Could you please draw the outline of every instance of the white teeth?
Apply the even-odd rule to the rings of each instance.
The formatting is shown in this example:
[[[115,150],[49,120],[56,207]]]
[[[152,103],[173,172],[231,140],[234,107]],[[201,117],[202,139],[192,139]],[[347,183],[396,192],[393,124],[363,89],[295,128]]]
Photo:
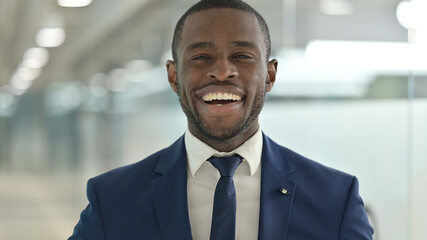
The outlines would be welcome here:
[[[202,96],[203,101],[207,101],[207,102],[215,100],[228,100],[239,101],[241,100],[241,96],[229,93],[223,93],[219,92],[221,93],[209,93]]]

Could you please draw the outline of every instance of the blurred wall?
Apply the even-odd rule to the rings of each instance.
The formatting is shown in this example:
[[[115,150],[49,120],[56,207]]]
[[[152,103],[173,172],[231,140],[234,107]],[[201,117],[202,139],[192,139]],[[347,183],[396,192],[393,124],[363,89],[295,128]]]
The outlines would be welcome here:
[[[184,11],[196,1],[187,0],[173,1],[165,0],[93,1],[86,7],[72,8],[59,6],[56,1],[0,0],[0,239],[63,239],[70,235],[82,209],[86,206],[85,185],[87,179],[110,169],[138,161],[156,151],[168,146],[186,131],[186,119],[180,108],[177,96],[169,89],[164,63],[171,56],[170,47],[174,24]],[[424,174],[427,169],[427,66],[423,58],[427,52],[421,37],[422,30],[407,30],[397,19],[398,0],[361,1],[345,0],[278,0],[270,1],[250,0],[251,4],[265,16],[270,28],[273,44],[273,56],[279,60],[278,81],[268,97],[260,118],[262,130],[279,143],[321,163],[357,176],[360,182],[360,191],[375,229],[375,239],[399,240],[406,239],[427,239],[426,223],[427,179]],[[29,66],[27,50],[39,46],[35,38],[41,28],[62,28],[67,38],[57,47],[43,47],[49,55],[44,66],[37,68]]]

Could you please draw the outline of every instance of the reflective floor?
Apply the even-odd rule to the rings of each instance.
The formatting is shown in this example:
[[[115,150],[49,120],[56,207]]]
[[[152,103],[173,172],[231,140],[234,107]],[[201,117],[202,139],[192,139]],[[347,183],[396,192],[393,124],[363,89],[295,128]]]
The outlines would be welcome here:
[[[87,203],[84,198],[85,184],[87,177],[83,174],[70,173],[40,174],[36,174],[29,172],[0,172],[0,239],[5,240],[51,240],[66,239],[71,233],[74,226],[77,222],[81,211]]]
[[[67,239],[87,204],[85,193],[87,179],[114,168],[135,162],[169,145],[185,132],[187,122],[176,95],[170,88],[164,61],[171,58],[171,45],[173,30],[178,19],[196,0],[117,0],[85,1],[90,5],[76,8],[63,7],[60,0],[0,0],[0,240],[48,240]],[[360,184],[360,191],[376,229],[374,240],[427,240],[427,160],[427,30],[427,4],[422,0],[377,0],[373,1],[329,0],[246,0],[264,16],[271,32],[272,56],[279,61],[276,80],[273,90],[267,94],[266,104],[260,116],[261,129],[278,143],[323,164],[357,176]],[[62,39],[55,48],[38,40],[47,30],[62,33]]]

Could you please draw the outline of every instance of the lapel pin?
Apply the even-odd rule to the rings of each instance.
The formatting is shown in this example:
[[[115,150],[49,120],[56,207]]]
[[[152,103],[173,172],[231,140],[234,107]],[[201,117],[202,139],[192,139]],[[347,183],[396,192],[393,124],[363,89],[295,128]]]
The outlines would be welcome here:
[[[282,194],[286,195],[290,194],[287,192],[289,191],[283,188],[282,188],[279,190]]]

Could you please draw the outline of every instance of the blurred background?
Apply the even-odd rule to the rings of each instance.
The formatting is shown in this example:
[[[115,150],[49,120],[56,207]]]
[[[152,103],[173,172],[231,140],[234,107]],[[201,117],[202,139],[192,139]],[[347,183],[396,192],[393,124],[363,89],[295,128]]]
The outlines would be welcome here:
[[[66,239],[72,232],[81,211],[87,204],[85,189],[87,179],[110,169],[137,161],[170,144],[186,130],[186,119],[180,108],[177,97],[169,88],[164,63],[171,55],[170,45],[174,26],[177,20],[195,0],[0,0],[0,240],[49,240]],[[360,191],[375,230],[375,239],[388,240],[427,239],[427,190],[427,160],[427,27],[426,23],[427,1],[423,0],[250,0],[250,4],[264,16],[270,27],[273,55],[279,62],[278,78],[273,91],[269,94],[260,120],[263,131],[281,144],[319,162],[357,176],[360,182]]]

